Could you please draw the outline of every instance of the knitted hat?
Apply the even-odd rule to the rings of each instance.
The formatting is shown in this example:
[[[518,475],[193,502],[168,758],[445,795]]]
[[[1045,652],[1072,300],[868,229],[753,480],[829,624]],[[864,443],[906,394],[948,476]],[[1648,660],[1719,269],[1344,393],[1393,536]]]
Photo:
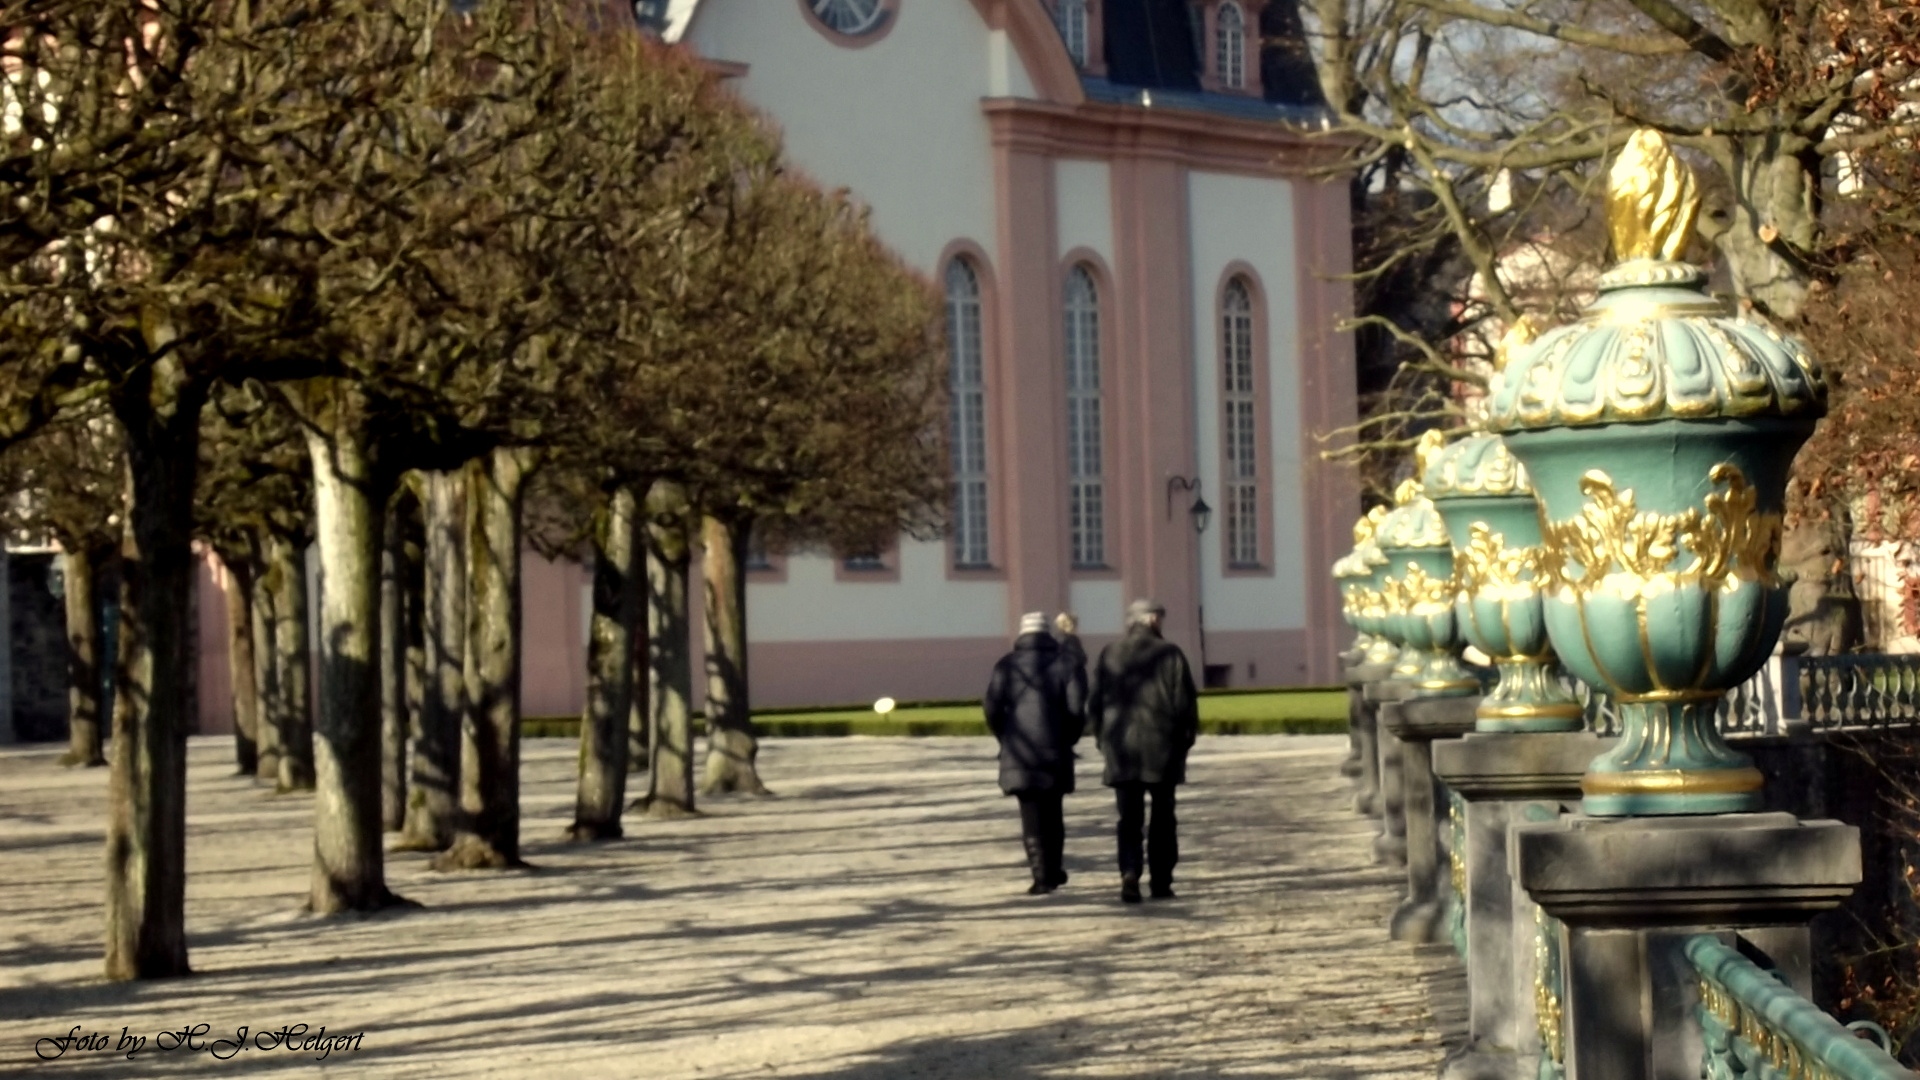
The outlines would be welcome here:
[[[1022,635],[1034,633],[1046,633],[1048,629],[1048,621],[1044,612],[1033,612],[1022,615],[1018,633]]]
[[[1145,621],[1150,617],[1160,617],[1165,615],[1165,607],[1151,599],[1141,598],[1132,602],[1127,609],[1127,621],[1129,625],[1137,624]]]

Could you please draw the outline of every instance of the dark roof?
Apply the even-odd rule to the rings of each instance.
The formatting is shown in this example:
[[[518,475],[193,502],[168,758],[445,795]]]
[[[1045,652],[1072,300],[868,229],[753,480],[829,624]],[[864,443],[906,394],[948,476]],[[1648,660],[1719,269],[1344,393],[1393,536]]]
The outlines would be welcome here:
[[[1154,89],[1199,90],[1199,60],[1187,0],[1106,0],[1102,10],[1108,80],[1119,85]]]
[[[1318,125],[1331,114],[1319,105],[1294,105],[1239,95],[1187,90],[1156,89],[1115,84],[1112,80],[1082,77],[1082,88],[1088,100],[1114,104],[1141,105],[1150,104],[1152,108],[1202,112],[1238,118]]]
[[[1297,0],[1270,0],[1260,16],[1261,49],[1260,66],[1265,100],[1275,103],[1323,109],[1325,103],[1309,47]]]
[[[1263,100],[1238,95],[1206,93],[1200,89],[1201,55],[1196,44],[1198,29],[1188,0],[1103,0],[1106,78],[1083,77],[1083,87],[1090,100],[1138,104],[1141,90],[1148,90],[1154,106],[1295,123],[1318,123],[1327,115],[1306,42],[1297,0],[1271,0],[1262,12],[1260,23]]]

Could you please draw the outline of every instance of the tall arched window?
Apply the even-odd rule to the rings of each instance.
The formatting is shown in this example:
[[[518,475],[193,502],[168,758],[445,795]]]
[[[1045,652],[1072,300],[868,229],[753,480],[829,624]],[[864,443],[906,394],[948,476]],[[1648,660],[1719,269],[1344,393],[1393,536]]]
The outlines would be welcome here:
[[[1065,290],[1064,331],[1068,408],[1069,519],[1071,560],[1074,567],[1100,567],[1105,565],[1102,460],[1102,421],[1100,379],[1099,300],[1093,276],[1085,266],[1074,266],[1068,273]]]
[[[1244,279],[1236,277],[1229,282],[1223,294],[1220,335],[1223,370],[1223,394],[1224,492],[1227,557],[1230,567],[1256,567],[1260,560],[1259,473],[1256,396],[1253,347],[1253,309],[1250,291]]]
[[[977,275],[965,259],[954,258],[946,270],[947,325],[950,353],[950,378],[952,421],[953,557],[957,567],[981,567],[990,565],[988,514],[984,368],[982,348],[981,292]]]
[[[1225,88],[1238,89],[1244,85],[1245,51],[1245,17],[1240,5],[1234,0],[1225,0],[1216,10],[1216,70],[1220,84]]]
[[[1067,50],[1077,67],[1085,67],[1088,56],[1088,0],[1057,0],[1056,11],[1060,30]]]

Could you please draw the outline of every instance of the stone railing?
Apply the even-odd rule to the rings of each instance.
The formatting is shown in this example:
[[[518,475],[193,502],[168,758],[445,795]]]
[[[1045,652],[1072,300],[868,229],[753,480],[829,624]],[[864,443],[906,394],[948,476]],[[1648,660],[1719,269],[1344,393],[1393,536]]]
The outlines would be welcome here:
[[[1886,1031],[1865,1022],[1845,1026],[1712,934],[1687,939],[1684,952],[1698,978],[1700,1001],[1696,1012],[1703,1038],[1702,1076],[1709,1080],[1916,1080],[1917,1075],[1898,1064],[1888,1053]],[[1877,1038],[1879,1045],[1860,1038],[1861,1030]]]
[[[1716,726],[1723,735],[1785,735],[1787,722],[1805,714],[1815,728],[1895,723],[1920,723],[1920,656],[1851,656],[1816,658],[1776,656],[1748,681],[1729,691],[1716,706]],[[1572,687],[1585,706],[1588,729],[1606,736],[1619,735],[1618,720],[1611,699],[1575,681]],[[1813,719],[1813,699],[1807,695],[1816,691],[1826,695],[1826,709],[1835,718],[1824,722]],[[1856,674],[1856,669],[1869,669],[1871,674]]]
[[[1920,654],[1844,654],[1831,656],[1798,658],[1802,714],[1812,728],[1825,729],[1920,724]]]

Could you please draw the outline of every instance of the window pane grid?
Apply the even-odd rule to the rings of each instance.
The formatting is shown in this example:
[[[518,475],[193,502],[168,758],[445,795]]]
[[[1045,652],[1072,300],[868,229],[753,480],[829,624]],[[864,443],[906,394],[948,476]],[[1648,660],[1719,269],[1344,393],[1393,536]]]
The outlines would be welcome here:
[[[1104,567],[1103,494],[1103,483],[1097,480],[1075,480],[1070,482],[1070,504],[1069,508],[1072,562],[1075,567]]]
[[[1240,567],[1256,566],[1260,563],[1259,540],[1258,497],[1256,485],[1249,483],[1228,484],[1227,499],[1228,560],[1230,565]]]
[[[977,276],[963,259],[950,262],[946,277],[952,423],[953,513],[953,557],[957,567],[989,566],[986,433],[981,324],[981,301]]]
[[[1256,399],[1254,378],[1252,305],[1250,293],[1243,279],[1230,280],[1222,299],[1221,336],[1224,394],[1222,407],[1228,565],[1240,567],[1255,566],[1260,562],[1259,469]]]
[[[1223,86],[1236,89],[1242,87],[1244,79],[1244,17],[1238,4],[1229,0],[1219,7],[1216,19],[1216,39],[1217,43],[1216,68]]]
[[[1088,32],[1088,16],[1086,0],[1059,0],[1058,8],[1060,28],[1065,46],[1076,66],[1084,66],[1087,62]]]
[[[1104,537],[1102,415],[1100,391],[1098,296],[1092,276],[1085,267],[1076,266],[1069,272],[1065,292],[1064,331],[1067,390],[1067,454],[1069,470],[1069,521],[1071,560],[1075,567],[1104,567]]]

